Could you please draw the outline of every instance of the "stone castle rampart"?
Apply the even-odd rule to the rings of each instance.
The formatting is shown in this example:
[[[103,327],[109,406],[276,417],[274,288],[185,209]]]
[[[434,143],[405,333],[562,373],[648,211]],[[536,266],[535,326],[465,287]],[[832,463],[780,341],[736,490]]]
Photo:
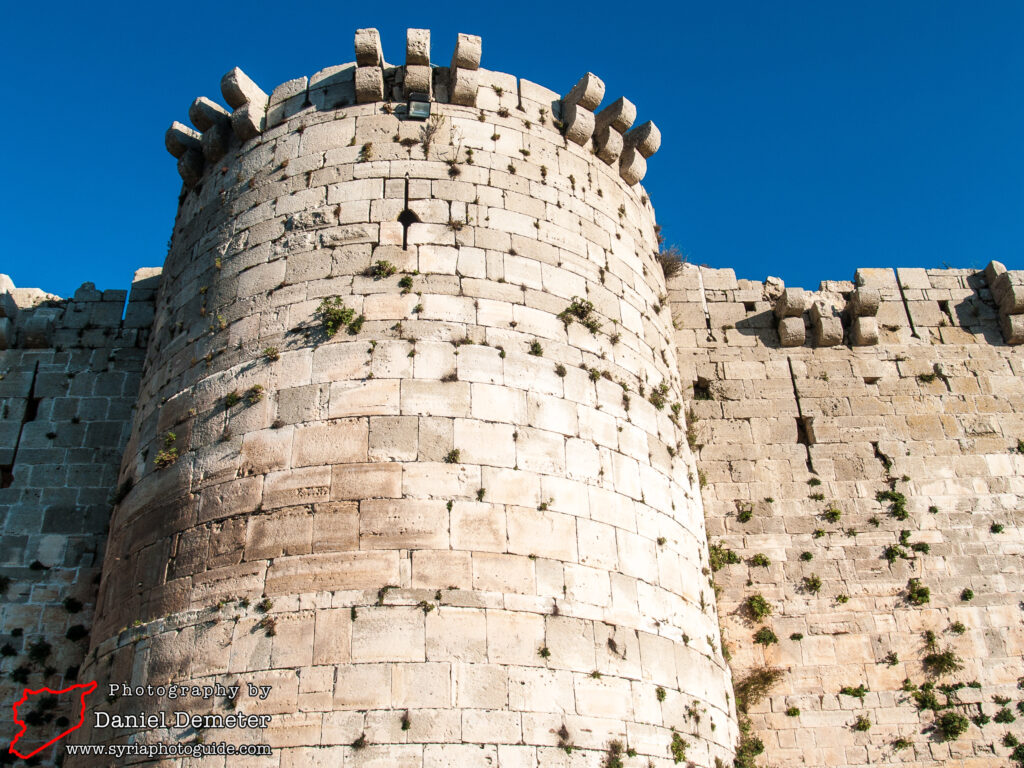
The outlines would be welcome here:
[[[70,301],[0,281],[0,508],[3,512],[2,689],[14,701],[28,683],[267,685],[267,696],[184,700],[174,706],[199,714],[270,716],[268,729],[83,728],[78,743],[271,744],[273,754],[243,759],[248,766],[476,766],[753,765],[1003,765],[1023,735],[1020,520],[1024,490],[1024,382],[1021,275],[992,262],[986,270],[867,269],[809,292],[661,259],[653,209],[639,184],[661,135],[625,98],[602,108],[604,84],[589,72],[565,95],[481,66],[481,40],[461,34],[449,67],[431,66],[427,30],[409,30],[404,65],[385,63],[375,30],[356,32],[354,61],[263,91],[237,68],[220,82],[225,107],[201,97],[164,137],[184,182],[171,248],[162,270],[140,270],[130,296],[85,285]],[[101,706],[114,715],[169,708],[160,698],[110,695]],[[40,731],[63,712],[39,712]],[[72,757],[65,765],[109,764]]]
[[[167,137],[186,184],[163,277],[135,415],[121,470],[134,484],[114,511],[87,672],[104,682],[229,684],[245,680],[272,687],[266,701],[192,702],[199,712],[223,713],[229,704],[273,717],[268,730],[227,734],[227,738],[271,743],[281,765],[540,765],[637,754],[657,765],[730,758],[737,733],[710,583],[703,516],[682,428],[682,401],[652,208],[637,182],[659,139],[652,125],[626,133],[634,115],[623,100],[596,114],[604,86],[591,74],[566,96],[479,67],[479,39],[461,36],[448,73],[434,69],[430,119],[417,122],[386,96],[406,96],[422,55],[422,35],[410,33],[409,64],[399,72],[382,64],[375,32],[356,35],[357,65],[331,69],[266,96],[236,69],[221,84],[232,114],[193,105],[200,137],[174,125]],[[137,731],[139,740],[193,739],[192,731]],[[225,153],[208,151],[216,126],[232,126]],[[83,728],[86,743],[124,737]],[[110,707],[128,714],[141,704],[125,698]]]

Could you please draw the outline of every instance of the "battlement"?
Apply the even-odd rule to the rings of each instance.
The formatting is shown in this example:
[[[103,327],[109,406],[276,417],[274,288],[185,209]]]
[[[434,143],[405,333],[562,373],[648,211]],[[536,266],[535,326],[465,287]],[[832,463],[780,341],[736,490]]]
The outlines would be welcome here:
[[[1024,344],[1024,271],[1010,271],[994,260],[982,271],[959,269],[887,268],[858,268],[852,281],[822,281],[817,291],[789,288],[778,278],[769,277],[763,282],[736,278],[733,269],[715,269],[687,264],[669,284],[680,346],[689,348],[711,346],[817,347],[922,344]]]
[[[310,76],[289,80],[267,94],[237,66],[221,78],[221,93],[230,110],[205,97],[196,98],[188,112],[194,129],[174,121],[164,136],[168,152],[178,159],[178,169],[187,189],[199,183],[206,169],[227,154],[233,141],[247,142],[304,111],[327,111],[357,104],[384,102],[383,112],[411,120],[408,103],[436,102],[478,108],[481,122],[489,112],[505,118],[515,112],[529,129],[533,122],[563,136],[564,141],[590,148],[606,165],[617,166],[620,177],[631,187],[641,181],[647,171],[647,160],[660,148],[661,133],[652,121],[633,127],[637,107],[627,99],[621,97],[598,112],[605,93],[605,84],[594,74],[587,72],[564,96],[527,80],[480,68],[483,44],[479,36],[460,34],[449,67],[430,64],[430,30],[408,29],[405,65],[391,65],[384,60],[377,29],[360,29],[355,34],[355,62],[329,67]]]
[[[92,282],[85,282],[69,300],[36,288],[17,288],[9,276],[0,273],[0,349],[92,348],[109,347],[145,347],[154,314],[154,303],[161,272],[161,268],[144,268],[136,270],[130,292],[122,289],[97,290]]]

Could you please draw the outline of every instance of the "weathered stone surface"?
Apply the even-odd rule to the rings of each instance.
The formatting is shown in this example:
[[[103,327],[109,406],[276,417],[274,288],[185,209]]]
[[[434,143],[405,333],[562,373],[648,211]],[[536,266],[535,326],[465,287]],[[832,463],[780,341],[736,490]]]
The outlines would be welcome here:
[[[205,97],[198,97],[189,107],[189,118],[198,131],[206,131],[215,125],[225,123],[230,119],[230,113],[218,104]]]
[[[430,96],[432,91],[432,69],[427,65],[411,65],[406,65],[405,72],[405,79],[403,83],[404,94],[407,99],[412,93],[420,93]]]
[[[266,105],[268,98],[267,94],[261,89],[239,68],[235,67],[223,76],[221,80],[221,92],[229,106],[236,110],[248,104]]]
[[[199,149],[201,136],[198,132],[176,121],[171,124],[165,134],[165,146],[168,152],[173,156],[180,159],[189,149]]]
[[[879,309],[881,296],[877,288],[862,287],[855,290],[851,296],[848,309],[853,317],[873,317],[877,315]]]
[[[627,145],[635,147],[640,154],[646,159],[651,157],[661,147],[661,132],[653,122],[649,121],[634,128],[626,133],[624,138]]]
[[[639,151],[633,146],[625,145],[620,156],[619,163],[619,172],[620,176],[627,185],[631,186],[636,184],[644,178],[647,168],[647,164],[645,159]]]
[[[453,68],[450,75],[449,90],[449,101],[453,104],[464,106],[475,106],[478,92],[478,71],[464,68]]]
[[[459,33],[457,39],[450,68],[454,74],[456,69],[475,70],[479,68],[482,56],[482,40],[479,36]]]
[[[576,103],[569,103],[564,106],[563,113],[564,132],[567,139],[579,145],[584,145],[589,141],[594,131],[594,114]]]
[[[360,68],[379,68],[384,62],[379,31],[373,28],[356,29],[354,41],[356,65]]]
[[[613,102],[600,111],[595,117],[595,126],[597,131],[609,127],[621,134],[625,133],[635,121],[637,112],[634,104],[623,97]]]
[[[355,69],[355,93],[357,103],[370,103],[384,100],[384,87],[383,72],[379,67],[369,66],[360,66]]]
[[[833,314],[820,303],[815,302],[811,308],[811,317],[814,328],[814,342],[816,346],[823,347],[835,346],[842,343],[843,335],[843,328],[841,319]]]
[[[853,320],[851,328],[851,337],[852,341],[855,346],[864,346],[873,345],[878,343],[878,327],[877,320],[873,317],[865,316],[863,317],[857,317]]]
[[[1024,344],[1024,314],[1016,315],[1002,315],[1000,318],[1000,324],[1003,334],[1004,339],[1007,344],[1014,345]]]
[[[805,343],[805,327],[803,317],[786,316],[780,319],[777,327],[781,346],[786,347],[799,346]]]
[[[775,316],[779,318],[798,317],[802,315],[806,308],[807,302],[807,298],[805,292],[802,288],[785,288],[775,302],[774,309]]]
[[[600,104],[604,96],[605,88],[604,82],[594,74],[588,72],[577,82],[567,95],[563,97],[563,109],[573,105],[592,113]]]
[[[409,28],[407,31],[406,52],[406,66],[415,65],[430,66],[430,30]]]

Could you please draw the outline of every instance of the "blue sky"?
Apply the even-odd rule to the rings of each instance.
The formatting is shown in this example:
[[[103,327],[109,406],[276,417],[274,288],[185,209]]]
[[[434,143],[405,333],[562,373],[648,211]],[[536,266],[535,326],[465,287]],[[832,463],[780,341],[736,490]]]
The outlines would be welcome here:
[[[609,100],[624,94],[638,105],[640,120],[652,119],[663,129],[663,148],[650,162],[646,185],[668,241],[677,244],[697,263],[735,268],[740,277],[780,276],[789,284],[815,288],[821,279],[851,279],[857,266],[983,267],[992,257],[1024,269],[1024,3],[867,0],[836,2],[717,1],[643,4],[516,2],[497,12],[491,2],[353,4],[255,1],[172,6],[148,3],[7,3],[0,60],[5,75],[5,177],[0,194],[0,269],[20,284],[67,295],[86,279],[102,287],[127,287],[135,267],[161,264],[172,225],[179,186],[174,160],[163,150],[163,132],[199,94],[219,99],[219,76],[238,64],[268,91],[287,79],[353,59],[353,31],[367,25],[381,29],[387,59],[402,62],[405,27],[431,28],[434,64],[447,64],[458,31],[484,37],[483,67],[515,74],[564,92],[588,69],[606,81]]]

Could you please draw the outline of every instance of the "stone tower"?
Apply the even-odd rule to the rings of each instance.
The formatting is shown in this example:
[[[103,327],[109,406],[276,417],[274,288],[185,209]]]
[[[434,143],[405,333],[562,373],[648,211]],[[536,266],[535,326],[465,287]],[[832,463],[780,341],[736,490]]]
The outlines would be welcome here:
[[[636,108],[623,98],[600,110],[605,85],[588,73],[565,96],[530,82],[480,68],[481,39],[460,34],[450,67],[431,66],[427,30],[409,30],[404,65],[385,64],[376,29],[355,35],[356,61],[284,83],[268,95],[236,68],[220,84],[228,109],[201,97],[188,112],[196,131],[175,122],[166,137],[184,182],[172,243],[162,275],[134,422],[122,466],[84,678],[144,687],[113,692],[103,707],[112,714],[180,710],[199,715],[270,715],[266,728],[197,728],[167,719],[166,727],[82,728],[81,743],[269,744],[273,754],[243,758],[251,766],[598,766],[621,753],[628,765],[727,764],[738,732],[728,669],[722,656],[701,501],[681,414],[683,401],[653,210],[639,182],[661,138],[653,123],[633,127]],[[146,685],[242,686],[238,694],[172,700]],[[183,765],[177,757],[154,757],[144,764]],[[213,757],[201,765],[234,765],[242,759]]]

